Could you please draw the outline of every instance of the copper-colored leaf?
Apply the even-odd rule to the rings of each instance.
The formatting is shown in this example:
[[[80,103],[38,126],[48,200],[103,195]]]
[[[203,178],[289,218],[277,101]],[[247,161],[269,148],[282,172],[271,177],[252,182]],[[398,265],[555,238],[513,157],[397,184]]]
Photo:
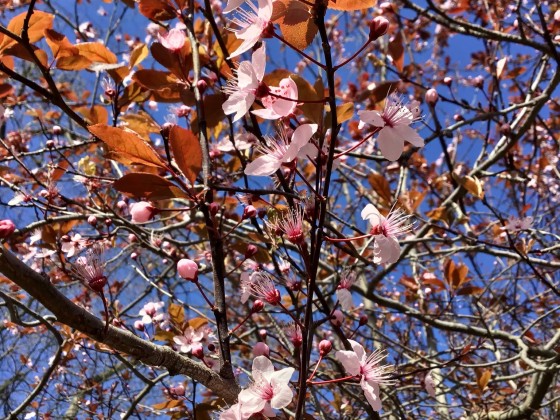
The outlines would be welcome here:
[[[129,66],[131,69],[139,64],[148,56],[149,52],[148,48],[145,43],[141,43],[134,48],[130,55]]]
[[[386,177],[379,173],[375,172],[368,175],[368,181],[373,190],[378,194],[380,198],[384,200],[386,204],[390,204],[392,200],[392,196],[391,189],[389,183],[386,178]]]
[[[7,56],[12,56],[17,57],[30,62],[36,62],[31,52],[21,44],[14,44],[4,49],[3,54]],[[35,56],[42,65],[46,67],[48,63],[48,57],[45,51],[36,47],[37,46],[32,45],[31,47]]]
[[[54,58],[58,58],[70,56],[74,56],[79,54],[79,50],[66,38],[66,36],[52,29],[45,29],[45,35],[46,41],[52,52]]]
[[[158,175],[147,173],[130,173],[125,175],[113,183],[113,187],[119,191],[133,196],[137,198],[146,198],[152,200],[161,200],[175,198],[186,198],[186,194],[172,182]]]
[[[368,98],[374,103],[380,102],[386,99],[390,94],[396,90],[400,82],[401,81],[395,80],[390,81],[386,81],[378,84],[372,84],[365,90],[359,93],[356,97],[356,101],[360,102]]]
[[[404,50],[402,33],[398,32],[397,34],[393,36],[388,45],[388,52],[391,57],[396,68],[400,71],[402,71],[404,66]]]
[[[191,184],[194,184],[195,180],[202,168],[202,151],[198,139],[191,131],[176,125],[171,128],[169,136],[169,141],[173,156],[177,164],[185,176]]]
[[[118,60],[115,54],[110,51],[106,46],[98,42],[86,42],[75,45],[81,55],[96,63],[117,64]]]
[[[160,133],[161,128],[152,118],[149,114],[141,110],[137,113],[131,113],[123,115],[121,119],[126,127],[132,130],[145,140],[149,140],[150,134]]]
[[[484,197],[484,193],[483,184],[479,179],[473,176],[467,176],[461,177],[454,173],[452,173],[452,176],[456,182],[460,184],[464,188],[474,196],[481,199]]]
[[[169,1],[163,0],[139,0],[138,5],[140,13],[150,19],[161,21],[170,20],[176,17],[177,13]]]
[[[86,69],[90,67],[92,63],[89,59],[83,56],[79,55],[74,55],[72,56],[64,56],[58,59],[55,64],[56,68],[61,70],[76,71]]]
[[[354,114],[354,104],[351,102],[349,102],[344,104],[337,106],[336,110],[337,116],[337,122],[340,124],[350,119],[351,119]]]
[[[28,32],[27,32],[30,43],[34,43],[43,38],[45,29],[49,29],[52,28],[52,23],[54,19],[54,15],[40,11],[35,10],[30,18],[28,26]],[[11,32],[18,36],[22,36],[22,33],[27,12],[24,12],[12,18],[8,24],[7,29]],[[8,46],[16,43],[16,41],[5,35],[0,43],[0,51]]]
[[[4,98],[4,97],[8,96],[13,93],[13,86],[7,83],[3,83],[1,84],[0,85],[0,98]]]
[[[171,319],[175,324],[180,325],[184,322],[185,318],[184,306],[174,303],[170,303],[168,308],[168,312],[169,314]]]
[[[303,50],[311,44],[318,31],[318,27],[315,23],[308,5],[297,0],[278,0],[283,4],[275,7],[276,19],[284,38],[292,45],[301,50]]]
[[[91,124],[107,124],[108,120],[108,112],[105,107],[100,105],[96,105],[92,107],[80,107],[75,110],[83,115],[86,120]]]
[[[189,43],[185,43],[179,55],[169,50],[158,42],[153,42],[150,49],[152,56],[156,61],[172,73],[178,78],[184,78],[192,68],[192,60],[191,47]],[[201,57],[201,62],[205,61]]]
[[[115,157],[122,157],[136,163],[155,167],[166,168],[166,165],[154,149],[134,132],[120,128],[108,126],[103,124],[98,124],[88,127],[89,131],[95,136],[108,145],[111,150],[116,153]]]
[[[189,320],[188,321],[188,325],[194,329],[198,329],[208,324],[208,320],[204,318],[200,317],[196,317]]]
[[[178,82],[175,76],[169,72],[156,70],[146,69],[142,69],[135,72],[132,78],[136,82],[147,89],[154,90],[159,90],[165,87],[169,87],[178,88]]]
[[[487,386],[487,385],[491,378],[492,374],[492,370],[490,369],[475,369],[476,376],[477,378],[477,382],[478,386],[481,391],[484,391]]]
[[[377,0],[329,0],[328,7],[330,9],[348,11],[366,9],[374,6],[377,4]]]
[[[469,285],[461,287],[457,292],[457,295],[480,295],[484,290],[484,288],[470,285]]]

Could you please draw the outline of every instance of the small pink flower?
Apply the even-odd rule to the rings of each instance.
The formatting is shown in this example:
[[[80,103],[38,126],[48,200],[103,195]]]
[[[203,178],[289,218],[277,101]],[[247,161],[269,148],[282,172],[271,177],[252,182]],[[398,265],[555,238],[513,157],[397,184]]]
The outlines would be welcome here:
[[[232,53],[230,54],[230,58],[236,57],[249,50],[264,36],[268,36],[267,32],[271,30],[272,25],[271,20],[273,9],[272,0],[258,0],[258,7],[251,1],[245,1],[250,10],[239,9],[237,18],[233,19],[232,22],[237,28],[232,30],[235,34],[237,38],[243,40],[242,44]]]
[[[224,91],[229,97],[222,105],[223,110],[226,115],[234,114],[233,122],[238,120],[248,113],[255,100],[264,75],[266,61],[265,46],[264,44],[252,54],[252,61],[242,61],[234,72],[236,75],[236,80],[229,79]]]
[[[255,272],[250,277],[249,281],[244,284],[242,282],[242,288],[248,289],[249,294],[272,305],[277,305],[281,300],[281,296],[279,291],[275,286],[274,280],[271,275],[265,272]],[[248,291],[243,290],[244,295]]]
[[[226,410],[221,412],[219,418],[219,420],[245,420],[249,418],[250,414],[244,414],[242,410],[242,407],[240,403],[236,403],[230,407]]]
[[[290,78],[285,78],[279,81],[279,87],[269,87],[269,92],[275,95],[290,99],[291,100],[279,98],[270,94],[260,99],[265,108],[252,111],[252,113],[264,119],[276,119],[288,116],[292,114],[296,108],[298,96],[298,89],[296,83]]]
[[[77,259],[72,267],[73,274],[84,284],[95,292],[100,293],[105,285],[107,284],[107,278],[104,274],[104,270],[105,264],[102,255],[104,250],[102,245],[96,242],[87,252],[86,256],[82,256]]]
[[[293,392],[289,386],[289,382],[294,372],[294,368],[286,368],[275,371],[271,361],[266,356],[259,356],[254,359],[252,368],[253,384],[248,388],[241,391],[238,398],[241,407],[241,411],[247,415],[259,413],[264,410],[268,413],[272,412],[272,409],[280,409],[289,405],[293,398]]]
[[[350,311],[353,307],[353,303],[352,296],[350,292],[350,289],[354,283],[356,278],[356,273],[349,271],[345,271],[342,276],[336,291],[337,298],[339,302],[342,309],[346,311]]]
[[[253,355],[256,357],[260,356],[264,356],[268,357],[270,352],[269,346],[266,343],[262,342],[257,342],[253,348]]]
[[[291,323],[287,324],[284,329],[286,336],[294,346],[295,348],[299,348],[302,345],[303,339],[301,328],[295,323]]]
[[[148,325],[154,323],[160,323],[166,320],[166,315],[161,311],[164,306],[164,302],[147,302],[139,312],[139,315],[143,317],[141,321],[143,325]]]
[[[268,225],[274,232],[282,232],[290,242],[297,245],[301,244],[305,241],[304,220],[304,210],[299,206],[292,209],[283,215],[278,217],[274,222],[269,222]]]
[[[436,384],[431,374],[431,372],[428,372],[423,381],[424,388],[425,388],[427,392],[432,398],[436,398]]]
[[[377,127],[381,127],[377,139],[382,155],[387,159],[391,161],[395,161],[402,155],[405,140],[417,147],[424,147],[424,141],[414,129],[409,126],[418,118],[417,112],[414,112],[393,95],[387,99],[385,107],[382,112],[376,111],[358,111],[360,119],[359,129],[363,128],[366,123]]]
[[[392,385],[396,382],[391,378],[391,374],[394,370],[393,366],[389,365],[380,365],[380,363],[387,355],[383,352],[378,350],[367,356],[362,345],[352,340],[348,340],[353,348],[353,351],[336,351],[336,357],[342,364],[348,374],[355,376],[360,376],[360,384],[369,403],[375,411],[381,411],[381,400],[379,394],[379,385]]]
[[[400,246],[397,237],[409,231],[412,226],[406,223],[409,217],[400,210],[391,211],[387,217],[382,216],[373,204],[369,204],[362,210],[361,215],[364,220],[368,220],[372,226],[370,233],[374,236],[375,241],[374,246],[374,263],[379,264],[396,262],[400,256]]]
[[[173,28],[168,32],[164,35],[157,33],[158,40],[164,47],[173,52],[179,52],[183,47],[186,41],[186,37],[184,31],[177,28]]]
[[[8,237],[15,231],[16,227],[14,223],[9,219],[3,219],[5,220],[0,220],[0,238],[6,238]]]
[[[317,124],[303,124],[294,130],[289,144],[285,134],[281,133],[277,139],[267,138],[267,144],[258,148],[262,155],[247,165],[245,169],[245,174],[249,175],[264,176],[274,174],[283,164],[287,164],[293,162],[297,158],[300,151],[309,141],[318,128]]]
[[[200,329],[195,330],[193,327],[189,326],[184,331],[183,335],[173,337],[173,341],[179,346],[179,351],[182,353],[188,353],[192,351],[197,350],[202,348],[202,342],[205,337],[204,331]]]
[[[70,258],[74,256],[77,252],[85,247],[87,242],[80,234],[76,234],[71,237],[66,236],[66,235],[61,238],[61,243],[62,241],[61,248],[62,252],[66,253],[67,257]]]
[[[516,232],[524,230],[527,230],[531,228],[533,224],[534,218],[529,216],[522,218],[515,218],[514,216],[510,216],[506,222],[505,226],[500,229],[505,230],[512,232]]]

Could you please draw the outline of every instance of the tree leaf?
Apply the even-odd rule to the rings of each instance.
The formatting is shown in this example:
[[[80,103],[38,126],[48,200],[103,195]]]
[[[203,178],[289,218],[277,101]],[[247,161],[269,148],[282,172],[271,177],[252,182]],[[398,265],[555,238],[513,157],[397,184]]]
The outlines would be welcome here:
[[[64,56],[60,58],[56,61],[55,66],[57,69],[71,71],[77,71],[89,68],[92,64],[91,60],[83,56],[79,55],[74,55],[72,56]]]
[[[184,323],[185,317],[184,307],[181,305],[173,303],[170,303],[168,308],[168,312],[172,321],[173,321],[178,325],[180,325]]]
[[[336,107],[337,118],[337,122],[340,124],[350,119],[351,119],[354,114],[354,105],[351,101],[347,103],[343,104]]]
[[[328,8],[330,9],[348,11],[358,10],[365,9],[375,6],[377,4],[377,0],[330,0],[328,4]]]
[[[392,37],[388,45],[388,53],[391,57],[396,68],[400,71],[402,71],[404,66],[404,53],[403,38],[401,32],[399,32]]]
[[[315,23],[309,6],[297,0],[279,0],[281,5],[275,7],[276,17],[276,21],[279,25],[282,34],[285,40],[300,50],[306,49],[312,42],[318,31],[318,27]]]
[[[192,131],[183,128],[177,125],[176,125],[171,128],[169,136],[169,141],[173,156],[177,164],[185,176],[192,185],[195,181],[202,168],[202,151],[198,140]]]
[[[80,107],[75,110],[85,117],[90,124],[107,124],[108,120],[108,113],[105,107],[100,105],[96,105],[92,107]]]
[[[51,50],[54,58],[58,58],[71,56],[75,56],[79,54],[79,50],[68,40],[66,36],[52,29],[46,29],[45,34],[46,42]]]
[[[112,127],[104,124],[97,124],[88,127],[88,130],[95,136],[105,143],[114,152],[113,157],[116,159],[120,157],[127,161],[154,167],[166,168],[166,165],[154,149],[134,132],[124,129],[116,127]]]
[[[146,198],[150,200],[161,200],[175,198],[187,198],[186,194],[178,187],[170,181],[158,175],[149,173],[130,173],[125,175],[113,183],[114,188],[121,192],[129,194],[137,198]]]
[[[38,10],[34,10],[30,18],[28,28],[29,43],[35,43],[43,38],[45,29],[51,29],[54,18],[54,15],[44,12]],[[7,29],[14,34],[20,36],[22,35],[23,27],[27,12],[24,12],[12,18],[8,24]],[[0,51],[7,47],[16,43],[16,41],[5,35],[0,43]]]
[[[146,44],[142,43],[140,44],[134,48],[130,55],[129,66],[131,69],[139,64],[148,56],[149,52],[148,48],[147,48]]]
[[[149,140],[150,134],[160,133],[161,128],[152,118],[147,112],[141,110],[137,113],[133,113],[122,115],[121,119],[126,127],[137,133],[140,137],[147,141]]]
[[[149,19],[160,21],[170,20],[176,17],[177,13],[168,1],[162,0],[139,0],[138,5],[140,13],[147,17]]]
[[[170,72],[148,69],[142,69],[136,71],[132,77],[132,79],[138,83],[141,86],[151,90],[159,90],[165,87],[169,87],[178,88],[178,81],[176,77]]]
[[[117,64],[118,60],[115,54],[110,51],[106,46],[98,42],[86,42],[75,45],[81,55],[91,60],[94,63]]]
[[[34,62],[35,61],[30,51],[21,44],[14,44],[4,49],[2,53],[7,56],[12,56],[17,57],[30,62]],[[48,63],[48,57],[45,51],[33,45],[31,47],[35,56],[42,65],[42,66],[47,67]]]
[[[368,181],[373,190],[378,194],[381,199],[387,204],[391,203],[392,199],[392,195],[389,183],[386,178],[386,177],[379,173],[375,172],[368,175]]]

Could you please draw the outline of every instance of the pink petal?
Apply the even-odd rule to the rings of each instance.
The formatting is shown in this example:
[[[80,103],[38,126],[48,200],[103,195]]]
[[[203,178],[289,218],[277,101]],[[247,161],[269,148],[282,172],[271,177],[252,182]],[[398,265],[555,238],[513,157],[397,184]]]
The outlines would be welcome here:
[[[353,340],[348,340],[351,345],[353,350],[356,354],[359,361],[364,363],[367,358],[364,347],[359,343]]]
[[[381,402],[379,395],[379,390],[377,386],[377,390],[370,384],[363,379],[360,384],[369,403],[374,411],[380,411],[382,407]]]
[[[260,412],[265,406],[266,401],[257,395],[249,388],[243,390],[239,393],[238,400],[242,407],[242,412],[245,414],[252,414]]]
[[[266,60],[266,53],[265,44],[262,42],[262,46],[253,52],[252,59],[252,65],[258,82],[262,81],[265,72]]]
[[[253,114],[261,118],[266,119],[272,120],[280,118],[280,115],[276,114],[272,109],[266,108],[262,108],[264,109],[260,109],[251,111]]]
[[[270,155],[263,155],[248,164],[245,169],[245,174],[249,175],[260,176],[265,176],[274,174],[281,166],[281,162],[276,158]]]
[[[387,160],[391,161],[395,161],[401,156],[404,146],[404,139],[400,135],[394,128],[389,127],[385,126],[380,132],[377,139],[381,153]]]
[[[361,121],[360,124],[362,127],[359,126],[359,128],[362,128],[363,126],[362,122],[370,124],[376,127],[383,127],[385,126],[385,122],[378,111],[358,111],[358,115]]]
[[[252,63],[248,61],[244,61],[239,64],[237,71],[237,85],[240,90],[245,90],[249,88],[254,89],[258,88],[259,81],[257,80],[257,76],[253,67]]]
[[[350,375],[358,375],[360,372],[360,360],[357,355],[355,351],[350,351],[340,350],[342,351],[337,351],[335,355],[337,359],[343,366],[346,372]]]
[[[400,137],[417,147],[424,147],[424,141],[422,137],[411,127],[404,125],[394,127],[394,129],[400,136]]]
[[[373,204],[369,204],[365,206],[361,213],[361,216],[363,220],[368,220],[372,225],[376,225],[379,224],[382,220],[382,216]]]
[[[353,307],[353,303],[352,296],[349,290],[345,289],[340,289],[336,291],[337,298],[339,302],[342,309],[346,311],[350,311]]]
[[[290,162],[298,156],[299,152],[304,146],[308,144],[311,138],[318,128],[318,124],[304,124],[295,129],[291,137],[291,142],[287,152],[286,153],[283,160],[285,162]]]

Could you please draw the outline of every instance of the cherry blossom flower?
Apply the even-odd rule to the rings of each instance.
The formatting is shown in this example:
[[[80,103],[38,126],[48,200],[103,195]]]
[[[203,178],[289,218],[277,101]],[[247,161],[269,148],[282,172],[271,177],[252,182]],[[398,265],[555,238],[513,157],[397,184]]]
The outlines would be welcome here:
[[[241,45],[232,53],[230,54],[230,58],[236,57],[249,50],[264,36],[266,36],[272,25],[271,20],[273,9],[272,0],[258,0],[258,7],[251,1],[245,1],[250,10],[242,9],[238,9],[238,18],[232,19],[232,23],[238,28],[232,30],[237,38],[243,41]]]
[[[391,161],[395,161],[402,155],[405,140],[417,147],[424,147],[424,141],[419,135],[410,125],[418,118],[418,114],[402,103],[402,101],[395,96],[388,97],[383,112],[375,111],[358,111],[360,119],[359,129],[363,128],[366,123],[381,128],[377,138],[381,153],[387,159]]]
[[[286,336],[294,346],[295,347],[297,348],[301,346],[303,341],[303,337],[301,329],[296,323],[292,322],[288,324],[287,324],[284,329]]]
[[[242,61],[234,72],[237,80],[229,80],[227,85],[223,91],[229,96],[222,106],[223,110],[226,115],[234,114],[233,122],[237,121],[247,113],[255,100],[264,75],[266,61],[265,46],[264,44],[252,54],[252,61]]]
[[[12,220],[8,219],[3,219],[5,220],[0,220],[0,238],[6,238],[8,237],[15,231],[16,227]]]
[[[241,295],[240,299],[242,303],[246,303],[248,299],[251,295],[251,286],[253,282],[253,276],[255,273],[250,274],[246,272],[243,272],[240,277],[240,281]]]
[[[381,215],[374,205],[369,204],[362,210],[361,215],[364,220],[368,220],[371,224],[372,228],[370,232],[373,236],[375,240],[374,247],[374,263],[378,264],[389,263],[395,263],[400,256],[400,247],[397,236],[407,232],[411,229],[412,225],[407,223],[409,216],[404,214],[401,210],[392,210],[387,217]]]
[[[183,30],[177,28],[173,28],[168,32],[164,35],[160,33],[157,34],[158,40],[165,48],[173,52],[177,52],[181,50],[185,44],[186,38],[185,34]]]
[[[143,325],[147,325],[152,324],[152,322],[156,323],[160,323],[166,320],[166,316],[161,310],[164,306],[164,302],[160,301],[160,302],[147,302],[139,312],[139,315],[143,317],[141,321]]]
[[[429,395],[434,398],[436,397],[436,384],[431,374],[431,372],[428,372],[423,381],[423,383],[424,387]]]
[[[256,159],[245,167],[245,174],[249,175],[264,176],[273,174],[284,164],[290,163],[298,157],[300,151],[309,141],[318,128],[317,124],[304,124],[295,129],[288,144],[286,134],[280,133],[279,137],[275,139],[268,137],[267,144],[259,147],[261,156]]]
[[[188,353],[192,351],[197,350],[202,348],[202,342],[205,337],[204,331],[200,329],[195,330],[193,327],[189,326],[184,330],[183,335],[173,337],[173,341],[179,346],[179,351],[182,353]]]
[[[516,232],[524,230],[527,230],[531,228],[534,220],[534,218],[530,216],[522,218],[515,218],[514,216],[510,216],[506,222],[505,226],[500,229],[505,230],[512,232]]]
[[[286,236],[288,240],[294,244],[302,244],[305,240],[304,223],[303,225],[304,217],[304,210],[300,207],[296,207],[287,212],[283,215],[278,217],[272,222],[268,222],[268,225],[273,232],[281,232]]]
[[[270,93],[280,96],[284,98],[289,98],[290,100],[279,98],[270,94],[260,99],[265,108],[251,111],[252,113],[264,119],[276,119],[288,116],[293,113],[297,105],[298,93],[298,89],[296,83],[290,78],[285,78],[279,81],[279,87],[269,87],[268,89]]]
[[[339,302],[342,309],[346,311],[350,311],[354,305],[353,304],[352,296],[350,292],[350,289],[354,283],[356,278],[356,273],[349,271],[345,271],[342,276],[336,291],[337,298]]]
[[[251,295],[272,305],[277,305],[281,300],[281,296],[279,290],[275,286],[274,280],[271,275],[265,272],[255,272],[250,277],[250,283],[243,285],[242,283],[242,288],[244,287],[249,289]]]
[[[77,252],[86,246],[87,241],[79,234],[76,234],[71,237],[65,236],[61,238],[61,243],[62,241],[61,248],[62,252],[66,253],[67,257],[70,258],[74,256]]]
[[[241,391],[238,398],[241,407],[241,411],[246,414],[255,414],[265,410],[266,415],[270,415],[274,416],[272,409],[280,409],[286,407],[293,400],[293,392],[289,385],[289,382],[294,372],[294,368],[290,367],[275,371],[271,361],[266,356],[259,356],[254,359],[252,368],[253,384],[248,388]]]
[[[381,400],[379,394],[379,385],[392,385],[396,382],[390,377],[394,369],[392,365],[380,365],[380,363],[387,355],[382,351],[378,350],[367,356],[362,345],[352,340],[348,340],[352,347],[352,351],[341,350],[336,352],[336,357],[342,364],[348,374],[355,376],[360,376],[360,384],[369,403],[375,411],[381,411]]]
[[[77,259],[72,267],[73,274],[84,284],[95,292],[100,293],[105,285],[107,284],[107,278],[104,273],[105,263],[102,255],[104,250],[103,246],[96,242],[87,252],[86,256],[82,256]]]
[[[249,418],[250,414],[247,414],[243,413],[241,404],[240,403],[236,403],[224,411],[220,412],[219,420],[244,420],[248,418]]]

